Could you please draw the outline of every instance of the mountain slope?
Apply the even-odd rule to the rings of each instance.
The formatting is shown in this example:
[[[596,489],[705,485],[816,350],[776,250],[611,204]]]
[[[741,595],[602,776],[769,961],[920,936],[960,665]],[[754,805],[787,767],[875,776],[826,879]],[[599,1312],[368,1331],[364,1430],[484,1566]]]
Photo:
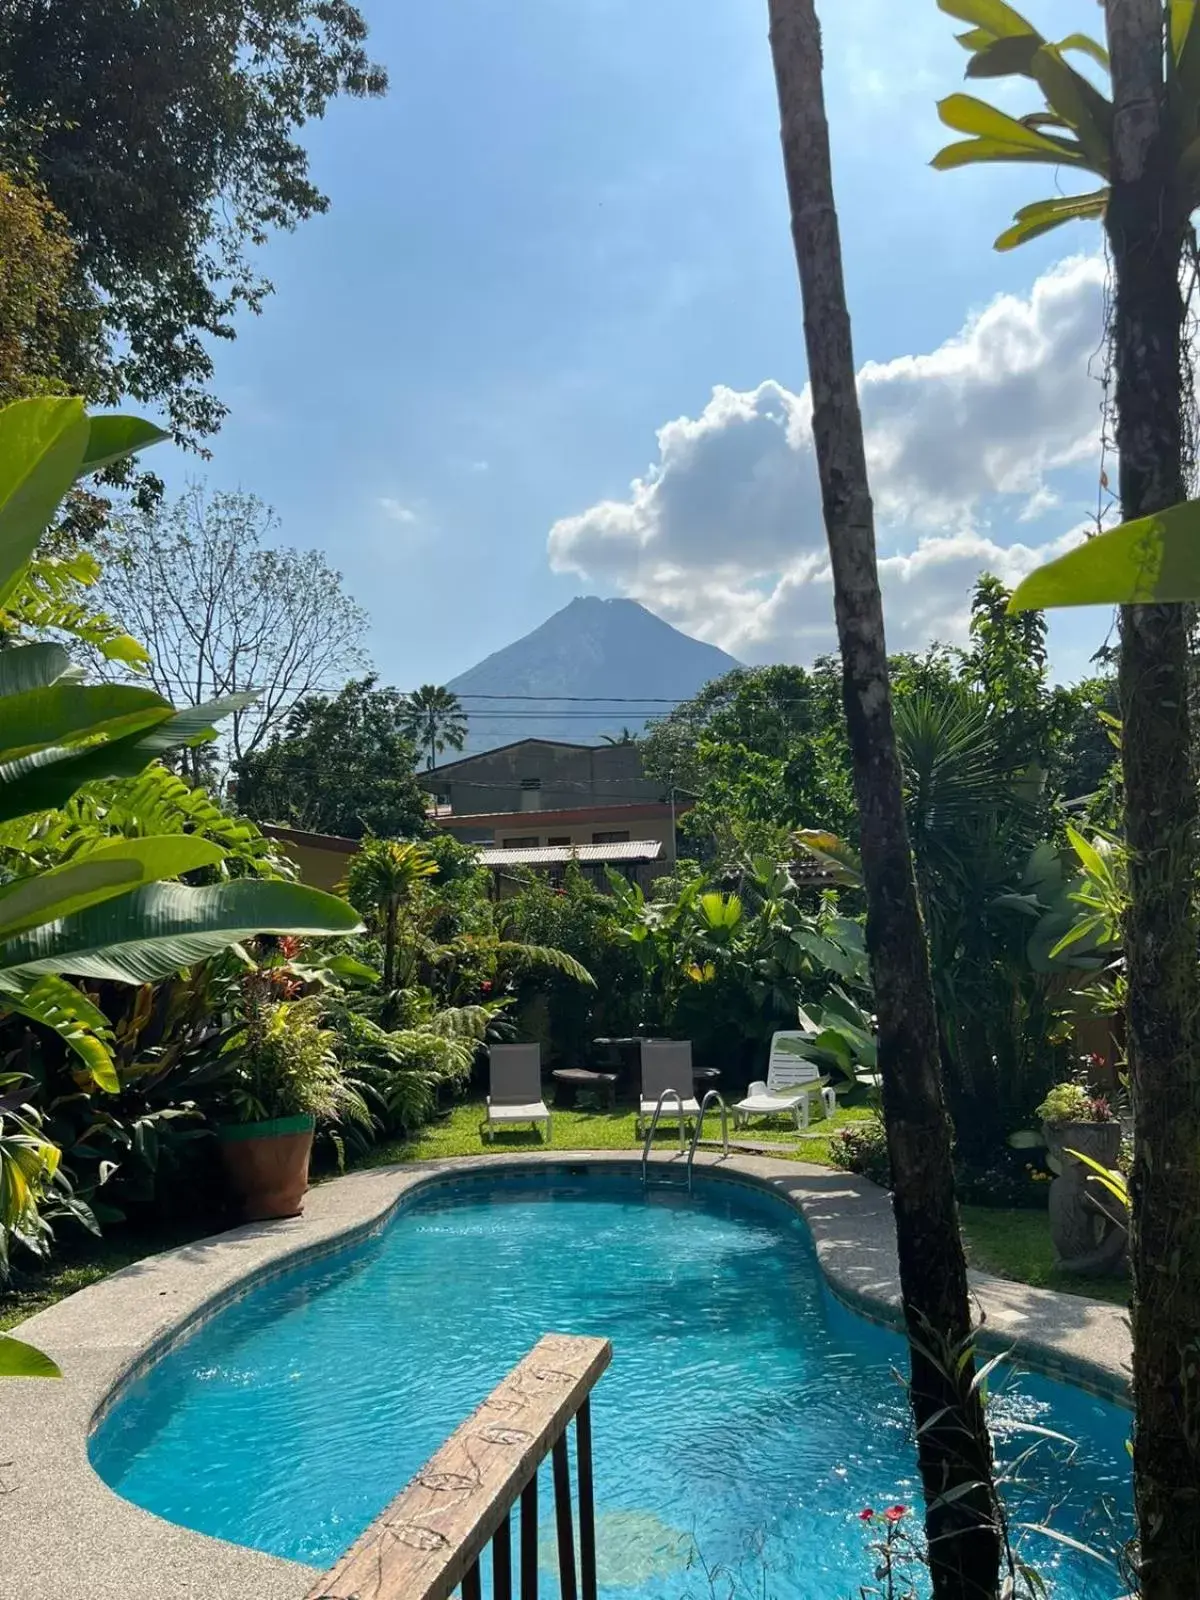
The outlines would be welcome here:
[[[665,715],[671,705],[654,702],[687,700],[705,684],[740,665],[724,651],[683,634],[633,600],[579,597],[523,638],[489,656],[448,683],[461,700],[469,720],[467,751],[473,753],[529,736],[583,743],[600,743],[605,734],[618,735],[624,727],[640,733],[648,717]],[[574,704],[563,697],[598,697],[598,703]],[[484,696],[536,697],[491,700]]]

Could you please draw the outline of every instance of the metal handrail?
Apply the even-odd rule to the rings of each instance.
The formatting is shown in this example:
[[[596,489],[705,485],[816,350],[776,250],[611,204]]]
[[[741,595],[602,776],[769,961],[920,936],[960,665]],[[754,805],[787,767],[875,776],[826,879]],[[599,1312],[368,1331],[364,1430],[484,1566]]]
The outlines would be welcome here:
[[[647,1185],[649,1156],[659,1119],[668,1098],[673,1099],[678,1108],[679,1118],[679,1144],[680,1156],[685,1154],[684,1102],[678,1091],[667,1087],[659,1096],[646,1133],[643,1147],[641,1172],[643,1188]]]
[[[720,1108],[721,1118],[723,1151],[722,1160],[729,1157],[728,1121],[728,1109],[722,1097],[716,1089],[709,1089],[701,1101],[699,1114],[696,1120],[687,1159],[687,1180],[689,1195],[692,1187],[692,1169],[697,1148],[701,1135],[705,1114],[710,1103],[715,1101]]]

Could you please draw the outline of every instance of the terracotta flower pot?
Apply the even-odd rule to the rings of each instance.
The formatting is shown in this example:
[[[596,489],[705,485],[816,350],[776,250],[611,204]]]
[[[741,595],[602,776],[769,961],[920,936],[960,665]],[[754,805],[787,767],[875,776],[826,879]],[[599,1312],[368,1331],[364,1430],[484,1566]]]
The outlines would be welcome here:
[[[225,1125],[217,1129],[222,1161],[245,1220],[252,1221],[291,1217],[301,1214],[308,1183],[309,1164],[314,1135],[315,1119],[311,1116],[296,1116],[252,1123]]]

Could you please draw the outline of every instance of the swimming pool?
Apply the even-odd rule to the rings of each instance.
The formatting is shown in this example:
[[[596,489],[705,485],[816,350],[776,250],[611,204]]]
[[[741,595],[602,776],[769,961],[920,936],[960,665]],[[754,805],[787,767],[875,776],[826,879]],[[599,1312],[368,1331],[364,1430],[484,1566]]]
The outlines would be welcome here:
[[[744,1186],[698,1178],[695,1199],[655,1188],[644,1198],[635,1178],[547,1173],[488,1174],[419,1190],[380,1232],[251,1290],[170,1352],[124,1392],[91,1439],[92,1465],[115,1490],[150,1511],[204,1533],[327,1567],[544,1331],[611,1337],[615,1360],[594,1394],[598,1540],[604,1600],[677,1600],[710,1594],[690,1560],[720,1569],[774,1600],[843,1600],[867,1577],[859,1510],[918,1497],[905,1397],[894,1375],[905,1359],[899,1338],[845,1311],[826,1290],[804,1224],[782,1201]],[[1103,1540],[1128,1530],[1127,1414],[1081,1391],[1028,1374],[1006,1379],[992,1403],[1005,1457],[1030,1443],[1005,1425],[1033,1421],[1074,1439],[1074,1455],[1047,1440],[1010,1498],[1014,1521],[1040,1523],[1054,1507],[1053,1526],[1072,1537]],[[1112,1600],[1121,1584],[1096,1562],[1032,1534],[1027,1551],[1072,1600]],[[553,1594],[553,1530],[547,1524],[545,1594]]]

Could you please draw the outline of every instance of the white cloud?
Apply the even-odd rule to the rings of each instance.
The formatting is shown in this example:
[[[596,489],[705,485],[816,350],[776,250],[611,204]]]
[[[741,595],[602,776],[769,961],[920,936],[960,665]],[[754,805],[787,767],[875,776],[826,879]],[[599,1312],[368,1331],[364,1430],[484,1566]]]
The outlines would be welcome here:
[[[380,496],[376,502],[379,508],[389,520],[404,526],[414,525],[418,520],[418,514],[416,510],[392,496]]]
[[[1053,477],[1096,458],[1102,392],[1088,372],[1101,338],[1103,265],[1095,258],[1074,258],[1040,277],[1027,297],[1001,295],[934,352],[864,365],[859,374],[890,638],[896,648],[962,635],[974,576],[986,567],[1012,582],[1045,558],[1051,547],[1005,538],[1007,524],[1034,524],[1060,502]],[[832,599],[812,441],[810,390],[797,395],[770,379],[748,392],[717,386],[699,418],[679,417],[658,431],[658,459],[621,500],[604,501],[554,524],[547,543],[553,569],[611,583],[691,630],[751,659],[809,656],[832,641]]]

